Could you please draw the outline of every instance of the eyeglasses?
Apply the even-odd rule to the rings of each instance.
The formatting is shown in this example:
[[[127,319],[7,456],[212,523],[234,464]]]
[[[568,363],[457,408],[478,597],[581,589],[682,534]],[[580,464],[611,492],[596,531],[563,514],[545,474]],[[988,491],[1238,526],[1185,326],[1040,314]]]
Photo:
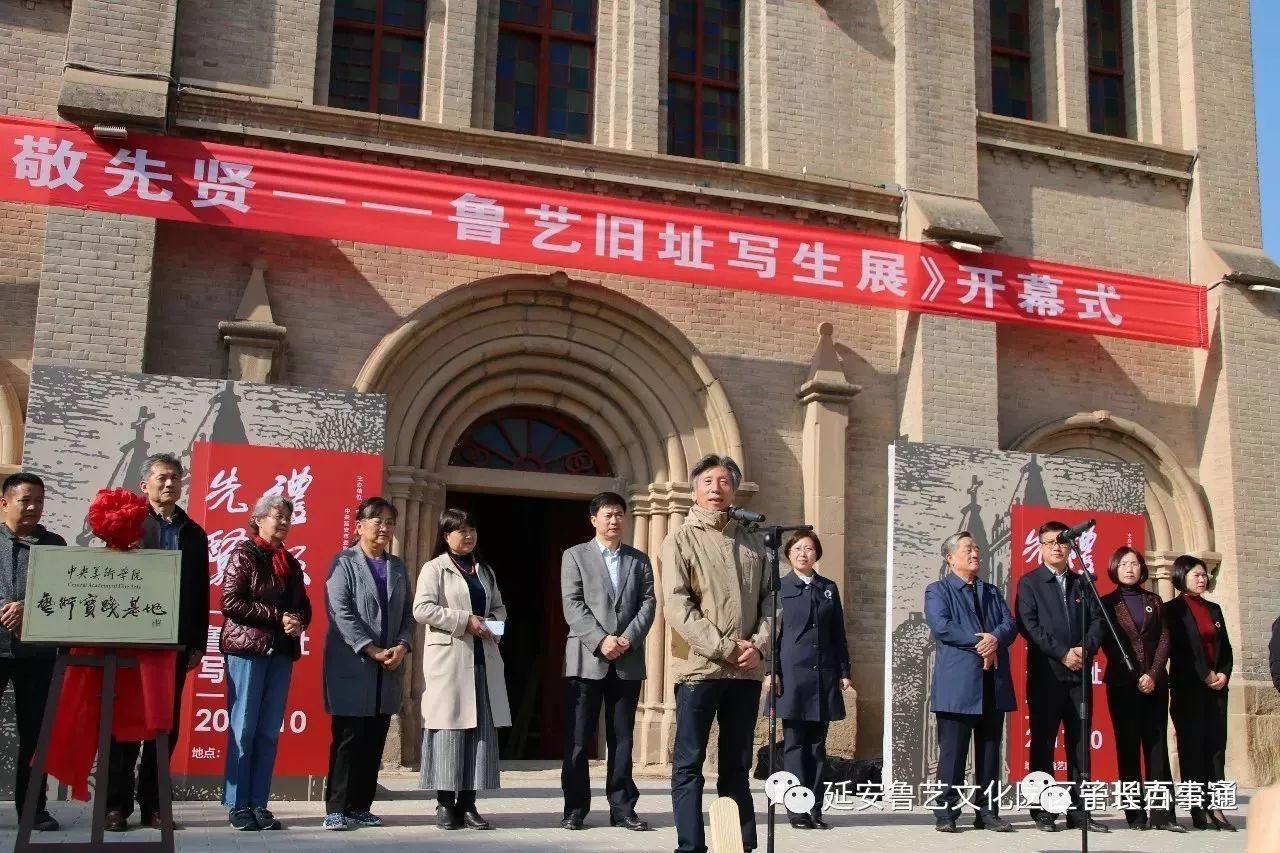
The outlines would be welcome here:
[[[1055,540],[1040,540],[1039,544],[1043,547],[1048,548],[1060,547],[1066,549],[1067,545],[1054,539]]]
[[[376,518],[366,518],[361,521],[369,523],[377,527],[386,528],[394,528],[396,525],[396,519]]]

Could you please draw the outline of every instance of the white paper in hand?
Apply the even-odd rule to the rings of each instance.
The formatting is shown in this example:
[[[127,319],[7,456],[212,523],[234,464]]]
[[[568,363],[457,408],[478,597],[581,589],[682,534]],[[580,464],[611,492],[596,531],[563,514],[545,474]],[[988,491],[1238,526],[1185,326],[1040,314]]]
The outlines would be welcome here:
[[[492,633],[494,637],[502,637],[505,629],[505,620],[485,620],[484,624],[487,629]]]

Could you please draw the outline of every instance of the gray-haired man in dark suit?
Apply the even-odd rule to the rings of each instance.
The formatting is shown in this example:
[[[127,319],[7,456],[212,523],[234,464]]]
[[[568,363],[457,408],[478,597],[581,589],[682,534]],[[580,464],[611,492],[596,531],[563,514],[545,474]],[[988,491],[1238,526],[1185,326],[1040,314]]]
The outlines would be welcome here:
[[[588,511],[596,535],[592,540],[564,551],[561,573],[563,611],[569,628],[564,667],[567,695],[565,752],[562,770],[562,787],[565,798],[562,828],[581,830],[590,807],[590,785],[587,761],[602,703],[605,710],[607,757],[606,793],[609,804],[611,825],[646,831],[649,826],[634,813],[639,794],[632,777],[633,730],[640,689],[646,676],[644,639],[655,618],[656,600],[651,562],[644,553],[621,542],[626,528],[626,500],[613,492],[604,492],[593,497]]]

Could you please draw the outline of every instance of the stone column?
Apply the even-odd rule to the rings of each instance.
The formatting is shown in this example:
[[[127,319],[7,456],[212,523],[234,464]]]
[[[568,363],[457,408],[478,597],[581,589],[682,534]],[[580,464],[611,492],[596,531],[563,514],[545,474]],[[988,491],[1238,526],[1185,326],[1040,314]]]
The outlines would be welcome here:
[[[850,585],[846,576],[846,487],[847,465],[846,438],[851,401],[861,388],[848,382],[832,337],[833,325],[825,322],[819,326],[819,340],[808,378],[797,394],[804,412],[804,426],[802,440],[802,461],[805,523],[811,525],[824,542],[822,572],[837,581],[846,612],[850,610]]]
[[[1213,512],[1215,548],[1222,558],[1210,595],[1222,605],[1236,655],[1229,697],[1227,776],[1245,786],[1272,783],[1280,766],[1280,701],[1269,679],[1267,649],[1274,612],[1274,593],[1280,574],[1275,558],[1275,510],[1280,471],[1280,457],[1275,453],[1274,424],[1267,416],[1280,396],[1280,372],[1270,367],[1280,361],[1280,300],[1270,293],[1249,291],[1250,286],[1280,287],[1280,268],[1262,249],[1248,3],[1181,0],[1177,3],[1184,148],[1199,150],[1188,203],[1192,280],[1207,286],[1210,346],[1195,357],[1200,481]]]
[[[479,57],[477,49],[492,42],[496,54],[496,17],[492,22],[494,38],[490,40],[477,31],[478,0],[431,0],[428,4],[422,115],[423,120],[458,127],[472,127],[476,80],[476,62],[487,60],[491,66],[495,57],[484,51]]]
[[[972,0],[933,0],[927,3],[898,2],[894,7],[895,75],[895,153],[897,182],[906,189],[906,216],[902,236],[911,240],[958,240],[983,246],[999,241],[1000,232],[978,199],[974,56],[974,12]],[[911,439],[993,447],[997,445],[996,337],[994,324],[948,317],[902,313],[898,317],[900,433]]]

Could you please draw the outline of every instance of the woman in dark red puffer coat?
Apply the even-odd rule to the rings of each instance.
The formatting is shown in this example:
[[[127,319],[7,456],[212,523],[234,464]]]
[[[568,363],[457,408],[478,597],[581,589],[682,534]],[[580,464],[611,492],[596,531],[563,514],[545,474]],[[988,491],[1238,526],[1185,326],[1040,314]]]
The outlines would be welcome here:
[[[312,618],[301,566],[284,546],[294,512],[292,502],[277,496],[260,498],[251,515],[249,525],[253,535],[234,549],[224,575],[221,606],[224,622],[219,645],[227,663],[229,724],[223,802],[230,810],[231,827],[244,831],[279,829],[281,824],[266,807],[293,665],[301,654],[301,637]]]

